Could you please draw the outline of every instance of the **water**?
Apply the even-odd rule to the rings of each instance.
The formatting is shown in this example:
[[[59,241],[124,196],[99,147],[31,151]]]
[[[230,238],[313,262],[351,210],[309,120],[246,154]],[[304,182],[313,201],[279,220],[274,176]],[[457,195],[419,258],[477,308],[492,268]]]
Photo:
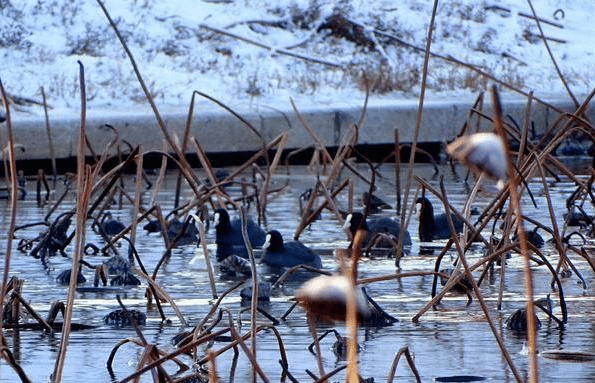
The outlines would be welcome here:
[[[410,320],[430,300],[432,277],[426,276],[370,283],[368,287],[369,294],[389,313],[400,321],[389,327],[360,329],[358,341],[361,347],[359,371],[364,378],[373,377],[377,383],[385,381],[395,354],[403,347],[409,348],[423,382],[439,377],[461,375],[481,376],[492,382],[513,382],[514,378],[497,345],[476,299],[467,307],[467,297],[448,293],[437,309],[430,309],[417,324]],[[72,322],[97,325],[95,329],[71,332],[62,382],[103,382],[112,380],[106,368],[107,357],[120,340],[137,336],[132,328],[114,328],[103,323],[103,316],[119,307],[114,292],[95,293],[77,292]],[[595,352],[593,273],[584,259],[571,255],[573,261],[587,282],[587,289],[583,289],[575,275],[562,280],[570,317],[563,330],[538,311],[543,326],[537,333],[538,350],[562,349]],[[212,302],[204,258],[194,258],[195,246],[189,245],[175,250],[158,275],[157,281],[174,300],[189,323],[193,326],[206,315]],[[496,310],[500,273],[483,283],[481,290],[497,329],[502,335],[516,367],[524,377],[528,375],[527,356],[522,352],[525,339],[507,330],[504,320],[524,303],[522,261],[514,254],[506,268],[503,306],[501,311]],[[46,269],[38,260],[12,249],[11,274],[25,280],[23,295],[43,317],[54,300],[66,300],[67,288],[56,284],[55,277],[61,271],[70,267],[70,260],[59,256],[50,259]],[[7,343],[29,378],[34,382],[47,381],[53,370],[60,342],[60,333],[51,336],[34,331],[3,330]],[[272,188],[286,186],[282,191],[271,196],[268,208],[267,226],[278,230],[287,238],[291,237],[298,223],[298,195],[315,182],[305,168],[291,166],[289,177],[280,169]],[[289,371],[298,381],[311,381],[305,369],[318,373],[315,358],[307,349],[312,339],[302,310],[297,308],[278,327],[289,362]],[[147,312],[148,319],[142,330],[147,341],[167,353],[175,350],[169,340],[183,329],[174,312],[168,305],[163,305],[171,324],[163,324],[155,308],[147,309],[144,285],[119,292],[127,308]],[[324,269],[331,271],[336,267],[332,249],[347,246],[346,238],[334,216],[326,210],[321,219],[303,232],[300,240],[322,253]],[[567,362],[538,357],[540,382],[560,381],[587,382],[595,381],[595,362]],[[267,329],[257,335],[257,357],[259,364],[271,381],[277,381],[281,375],[279,347],[273,332]],[[433,255],[421,255],[417,235],[417,219],[414,213],[408,226],[414,242],[409,255],[401,260],[402,272],[431,271],[441,246],[437,243]],[[251,375],[249,363],[241,351],[236,368],[232,373],[233,351],[229,351],[215,359],[219,381],[248,382]],[[163,241],[160,235],[144,233],[140,224],[137,239],[137,247],[147,270],[152,271],[162,254]],[[142,347],[129,343],[120,347],[114,360],[113,368],[116,380],[123,379],[135,370],[143,351]],[[290,299],[301,281],[287,283],[274,293],[267,310],[277,319],[292,305]],[[30,192],[26,201],[19,201],[17,225],[40,221],[50,207],[38,208],[33,195],[34,185],[30,185]],[[394,259],[363,259],[359,267],[361,279],[395,273]],[[545,267],[533,266],[533,279],[536,299],[552,293],[556,315],[560,313],[557,294],[550,289],[551,276]],[[523,213],[542,222],[550,223],[540,182],[532,182],[530,186],[537,199],[539,208],[533,208],[525,194],[523,198]],[[443,166],[442,171],[452,205],[460,208],[465,200],[466,188]],[[571,182],[564,180],[550,187],[551,196],[558,211],[560,228],[566,198],[575,189]],[[394,201],[394,177],[392,167],[380,168],[384,178],[377,180],[380,195],[387,201]],[[330,335],[321,342],[325,372],[345,364],[330,351],[335,336]],[[169,176],[159,195],[158,202],[165,212],[172,208],[175,179]],[[239,289],[223,300],[222,304],[237,319],[240,308]],[[493,186],[488,182],[479,193],[474,207],[484,208],[494,196]],[[10,366],[0,360],[0,382],[11,382],[19,379]],[[415,173],[438,187],[430,165],[416,165]],[[412,374],[402,357],[395,374],[397,380],[412,381]],[[126,203],[122,209],[110,208],[112,213],[126,223],[130,222],[133,207]],[[15,244],[22,238],[33,238],[45,228],[39,226],[17,231]],[[3,201],[0,233],[7,233],[9,205]],[[543,251],[555,267],[558,257],[554,247],[548,243]],[[467,253],[470,264],[479,259],[482,250],[478,244]],[[345,336],[344,325],[319,325],[318,334],[330,328]],[[217,289],[220,294],[236,282],[217,278]],[[356,196],[360,196],[366,185],[354,177]],[[102,243],[92,231],[87,230],[87,242]],[[249,313],[241,315],[243,332],[249,328]],[[214,232],[208,232],[209,250],[214,252],[213,240]],[[97,265],[104,257],[90,256],[86,260]],[[87,286],[92,286],[93,273],[86,269]],[[176,366],[170,362],[165,365],[168,373],[175,374]],[[213,350],[221,349],[227,342],[214,342]],[[450,251],[443,261],[444,266],[452,259],[454,253]],[[342,207],[346,207],[345,192],[338,200]],[[180,355],[180,360],[190,365],[191,358]],[[150,374],[144,374],[140,381],[152,381]],[[332,381],[344,380],[342,371]],[[74,199],[72,194],[68,199],[71,205]],[[435,199],[436,210],[442,210]],[[546,240],[551,237],[540,231]],[[262,325],[269,322],[261,317]]]

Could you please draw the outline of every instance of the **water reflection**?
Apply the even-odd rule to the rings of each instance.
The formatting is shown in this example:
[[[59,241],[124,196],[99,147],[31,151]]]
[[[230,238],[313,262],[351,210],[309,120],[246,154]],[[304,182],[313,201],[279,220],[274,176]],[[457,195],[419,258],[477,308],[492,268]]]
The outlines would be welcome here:
[[[510,382],[515,381],[476,302],[468,306],[466,296],[447,293],[440,305],[426,313],[417,324],[410,320],[429,301],[433,276],[426,275],[371,283],[367,290],[374,300],[399,321],[391,326],[362,329],[359,333],[361,376],[384,381],[396,352],[407,345],[424,382],[440,376],[470,375],[487,377],[489,381]],[[97,329],[72,332],[70,339],[63,378],[63,382],[79,382],[83,376],[88,381],[107,381],[111,379],[105,366],[108,355],[118,341],[136,335],[132,328],[114,328],[103,323],[103,315],[120,307],[115,299],[116,291],[77,293],[73,317],[75,322],[97,325]],[[556,349],[595,351],[594,328],[595,307],[592,288],[594,276],[585,260],[572,258],[586,279],[588,288],[584,290],[574,275],[562,280],[570,318],[564,330],[538,312],[542,324],[537,341],[539,350]],[[173,249],[157,278],[158,282],[173,298],[189,323],[194,325],[206,315],[212,302],[205,262],[200,253],[196,258],[194,245]],[[502,335],[517,368],[526,377],[527,357],[522,352],[525,339],[507,330],[504,320],[524,303],[522,262],[515,255],[506,261],[505,289],[501,312],[496,310],[500,279],[498,271],[482,283],[481,289],[498,330]],[[25,280],[23,295],[39,313],[46,314],[52,301],[66,299],[67,287],[56,285],[55,278],[58,272],[70,267],[70,260],[59,256],[49,258],[47,269],[36,259],[14,250],[10,274]],[[59,337],[21,330],[4,330],[7,343],[32,381],[48,380],[58,351]],[[280,175],[274,186],[289,185],[283,191],[271,196],[267,210],[267,229],[276,229],[290,237],[296,228],[299,209],[299,195],[314,183],[304,168],[291,167],[290,176]],[[312,341],[302,309],[295,309],[277,328],[281,334],[293,376],[300,381],[311,381],[305,370],[317,371],[315,358],[307,349]],[[144,286],[127,288],[119,293],[126,307],[147,312],[147,323],[141,328],[147,340],[167,352],[175,350],[170,340],[182,330],[173,310],[165,304],[166,314],[172,324],[163,324],[156,308],[147,309]],[[348,246],[347,238],[332,213],[324,211],[320,219],[303,232],[299,239],[322,255],[323,269],[333,271],[336,267],[332,249]],[[538,358],[541,381],[558,381],[589,382],[595,380],[595,363],[574,363]],[[431,246],[420,246],[417,235],[417,215],[412,214],[409,226],[413,241],[409,254],[401,260],[402,271],[430,271],[444,241]],[[260,365],[272,381],[280,379],[279,346],[271,331],[262,331],[257,338],[258,346],[257,357]],[[236,361],[231,350],[215,361],[220,381],[248,381],[251,375],[249,362],[241,351]],[[146,234],[140,225],[137,235],[137,248],[147,269],[152,271],[162,254],[164,242],[159,234]],[[133,372],[143,352],[140,347],[128,343],[119,350],[113,367],[116,379],[120,379]],[[289,299],[302,282],[290,280],[272,293],[268,311],[275,318],[281,317],[293,303]],[[359,268],[362,279],[395,272],[394,259],[377,257],[362,260]],[[48,208],[38,208],[34,200],[20,201],[17,216],[20,224],[42,220]],[[524,213],[541,222],[549,222],[539,182],[530,185],[540,204],[535,209],[524,195]],[[551,293],[559,311],[556,294],[550,290],[551,274],[545,268],[534,266],[534,287],[538,298]],[[464,203],[466,187],[449,175],[448,169],[443,168],[451,203],[458,207]],[[378,191],[385,201],[395,201],[394,184],[390,183],[393,168],[380,169],[386,177],[378,181]],[[321,343],[324,368],[329,371],[345,363],[333,354],[331,337]],[[172,208],[174,179],[170,177],[157,200],[165,211]],[[551,199],[562,209],[569,193],[568,182],[550,188]],[[238,290],[223,300],[222,305],[236,315],[242,307]],[[0,382],[11,382],[18,379],[12,369],[0,360]],[[484,208],[494,196],[489,184],[479,194],[475,205]],[[121,209],[111,209],[112,215],[126,223],[131,221],[132,208],[127,205]],[[553,264],[557,262],[556,251],[546,234],[544,252]],[[433,167],[419,164],[414,171],[437,185],[432,179]],[[403,361],[397,368],[396,379],[410,380],[412,375]],[[3,204],[0,219],[0,234],[7,231],[8,205]],[[31,238],[39,234],[39,228],[27,228],[17,233],[18,238]],[[217,288],[220,293],[234,285],[236,281],[217,278]],[[343,326],[320,325],[317,331],[336,330],[340,336],[346,335]],[[215,258],[214,233],[212,229],[207,234],[208,249]],[[480,245],[467,254],[471,262],[482,256]],[[97,264],[106,260],[101,255],[86,258],[90,263]],[[96,234],[89,229],[86,240],[102,243]],[[443,265],[451,264],[455,252],[444,257]],[[355,191],[366,190],[363,182],[356,180]],[[243,314],[243,329],[248,327],[249,315]],[[226,342],[214,342],[213,349],[223,348]],[[337,203],[347,206],[345,197],[341,196]],[[87,270],[83,270],[88,281],[94,280]],[[140,380],[148,383],[152,379],[147,374]],[[123,243],[119,250],[124,255],[127,248]],[[382,211],[383,216],[392,216],[392,211]],[[184,363],[191,363],[190,358],[182,356]],[[66,211],[69,207],[63,206],[56,214]]]

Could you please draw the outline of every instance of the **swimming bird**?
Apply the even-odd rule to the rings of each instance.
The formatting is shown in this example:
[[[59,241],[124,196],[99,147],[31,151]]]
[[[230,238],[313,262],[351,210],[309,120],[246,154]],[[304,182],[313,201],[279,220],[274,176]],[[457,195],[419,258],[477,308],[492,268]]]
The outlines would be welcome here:
[[[538,249],[543,247],[545,243],[545,242],[543,238],[538,232],[539,226],[534,226],[536,227],[532,230],[526,230],[524,229],[525,238],[527,242],[531,244],[536,248]],[[513,237],[513,241],[518,241],[518,235],[516,232]]]
[[[175,240],[175,245],[180,246],[192,244],[196,244],[198,240],[198,230],[195,225],[191,222],[185,223],[185,221],[182,221],[175,217],[168,221],[167,226],[167,232],[168,238],[170,242]]]
[[[112,216],[111,212],[104,213],[99,222],[98,229],[104,231],[102,232],[109,236],[114,236],[116,235],[126,228],[126,227],[123,223],[116,219]]]
[[[367,207],[368,199],[370,200],[370,204],[368,212],[371,214],[379,213],[383,209],[392,209],[392,207],[387,203],[380,198],[373,194],[369,196],[369,192],[363,192],[362,197],[363,205]]]
[[[527,312],[526,308],[522,308],[517,310],[512,314],[505,320],[506,327],[510,330],[521,332],[527,332]],[[535,328],[537,329],[541,328],[541,323],[538,317],[534,313],[534,318]]]
[[[64,270],[58,274],[56,278],[56,282],[62,285],[67,285],[70,283],[71,275],[71,268]],[[79,268],[77,275],[77,284],[81,284],[86,282],[86,279]]]
[[[355,212],[347,215],[343,228],[351,233],[352,237],[359,228],[368,232],[363,242],[363,246],[366,247],[374,238],[378,234],[383,234],[391,237],[392,241],[397,242],[400,231],[400,223],[394,219],[386,217],[365,220],[362,224],[363,214],[359,212]],[[393,246],[390,240],[382,239],[376,243],[376,247],[385,248],[392,248]],[[411,245],[411,237],[408,231],[405,230],[403,241],[403,246],[407,246]]]
[[[345,321],[346,317],[347,294],[350,288],[350,282],[347,276],[341,275],[332,275],[330,276],[323,275],[307,280],[296,293],[296,300],[309,314],[321,320],[329,322],[340,321]],[[354,293],[356,312],[359,323],[365,326],[388,326],[398,321],[398,319],[393,317],[381,308],[368,294],[364,288],[356,285]]]
[[[421,206],[419,217],[419,240],[423,242],[430,242],[434,239],[446,239],[450,238],[451,234],[446,215],[443,213],[438,215],[434,215],[434,210],[431,201],[425,197],[419,197],[416,201],[416,205],[418,202]],[[454,213],[451,213],[451,217],[457,233],[463,232],[463,222],[454,215]]]
[[[322,264],[320,256],[314,252],[300,241],[284,241],[280,232],[276,230],[272,230],[267,233],[265,243],[263,247],[263,253],[261,262],[273,268],[290,268],[302,264],[316,268],[322,268]]]
[[[234,254],[246,258],[248,257],[243,238],[241,228],[241,222],[239,218],[231,221],[228,213],[224,208],[219,208],[215,210],[214,220],[216,232],[216,239],[217,249],[216,253],[218,262],[230,255]],[[260,226],[252,220],[248,219],[246,228],[250,243],[252,247],[261,247],[265,242],[266,234]]]
[[[295,297],[298,303],[311,315],[321,320],[329,322],[338,321],[345,321],[346,316],[347,296],[351,285],[348,277],[341,275],[336,275],[330,276],[322,275],[306,281],[296,293]],[[360,324],[370,313],[366,298],[361,288],[357,287],[354,292],[356,311]]]
[[[192,244],[196,244],[198,240],[198,230],[195,225],[190,222],[184,228],[185,222],[179,220],[176,216],[167,222],[167,233],[169,241],[173,241],[177,237],[178,237],[175,242],[175,246],[180,246]],[[155,232],[163,233],[163,232],[159,219],[153,219],[143,226],[143,229],[147,231],[147,233],[157,233]]]

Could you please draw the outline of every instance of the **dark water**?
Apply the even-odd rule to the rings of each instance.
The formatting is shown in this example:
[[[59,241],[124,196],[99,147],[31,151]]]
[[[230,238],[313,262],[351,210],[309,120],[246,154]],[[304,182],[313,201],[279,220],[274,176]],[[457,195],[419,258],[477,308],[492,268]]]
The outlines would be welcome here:
[[[400,320],[389,327],[360,329],[358,339],[361,347],[359,371],[363,377],[373,377],[376,382],[385,381],[395,354],[401,347],[408,347],[423,381],[432,381],[438,377],[461,375],[481,376],[492,382],[513,382],[514,378],[499,350],[476,299],[467,307],[467,297],[448,293],[436,310],[429,310],[417,324],[410,320],[430,299],[432,277],[426,276],[371,283],[368,287],[369,294],[388,312]],[[73,322],[98,325],[96,329],[71,332],[62,382],[104,382],[112,380],[105,366],[109,353],[119,340],[136,336],[132,328],[117,329],[103,324],[103,315],[119,307],[114,293],[76,293]],[[571,258],[587,282],[587,289],[583,289],[575,275],[562,280],[569,313],[568,324],[562,329],[538,312],[543,324],[537,335],[538,350],[572,350],[595,352],[593,273],[585,261],[576,256]],[[195,324],[204,317],[212,303],[204,259],[201,254],[194,259],[195,245],[176,248],[156,279],[176,302],[189,324]],[[499,276],[483,284],[481,290],[496,326],[502,334],[515,366],[523,376],[527,376],[527,357],[523,352],[524,338],[507,331],[504,320],[524,304],[522,261],[514,254],[506,268],[503,307],[501,311],[496,310]],[[70,260],[59,256],[51,258],[46,270],[38,260],[13,250],[10,274],[25,280],[23,295],[38,312],[45,316],[52,301],[66,300],[67,288],[56,284],[55,275],[70,266]],[[30,379],[36,382],[47,381],[53,370],[61,334],[51,336],[32,331],[4,330],[7,343]],[[314,177],[303,168],[291,167],[289,177],[283,168],[279,170],[273,187],[287,186],[283,191],[271,196],[266,226],[277,229],[287,238],[291,237],[298,223],[298,195],[314,183]],[[278,326],[288,358],[290,372],[300,381],[311,381],[305,370],[318,373],[315,358],[306,350],[311,340],[303,311],[296,309]],[[174,351],[170,341],[182,328],[172,309],[166,305],[165,311],[172,324],[162,324],[156,309],[146,310],[145,285],[120,292],[124,305],[147,313],[148,319],[142,330],[148,342],[167,352]],[[301,241],[322,252],[324,268],[332,272],[336,266],[332,249],[347,245],[346,238],[334,216],[326,210],[321,218],[302,234]],[[595,362],[566,362],[538,357],[540,382],[564,381],[583,382],[595,381]],[[258,333],[257,359],[271,381],[277,381],[280,376],[278,345],[272,331]],[[431,271],[441,247],[437,242],[433,255],[421,255],[417,235],[417,219],[414,213],[408,226],[414,243],[408,256],[401,260],[402,271]],[[152,271],[163,251],[163,240],[158,234],[145,234],[140,225],[137,238],[137,247],[147,269]],[[234,353],[228,352],[216,359],[216,369],[221,382],[229,381],[233,373],[236,382],[249,381],[251,374],[248,361],[241,352],[234,373],[230,371]],[[114,362],[115,377],[120,380],[134,371],[143,351],[139,346],[128,344],[121,347]],[[534,208],[527,197],[523,196],[522,213],[550,225],[541,183],[533,182],[529,185],[537,198],[538,208]],[[289,282],[273,294],[268,310],[275,317],[280,317],[290,306],[290,299],[301,282]],[[35,185],[30,185],[31,191],[26,201],[19,201],[17,225],[41,220],[50,207],[38,208],[32,193]],[[395,273],[394,259],[363,259],[358,269],[362,278]],[[444,166],[443,171],[451,204],[461,208],[467,195],[464,186]],[[559,212],[558,222],[561,228],[565,200],[574,189],[572,182],[562,181],[551,186],[550,194]],[[533,279],[536,299],[552,293],[550,286],[551,276],[545,267],[533,266]],[[385,177],[377,181],[380,196],[393,204],[395,194],[393,169],[388,166],[380,170]],[[330,336],[321,343],[325,371],[329,371],[345,363],[336,359],[331,350],[334,337]],[[172,207],[175,180],[170,176],[157,198],[165,212]],[[484,208],[494,196],[494,187],[487,182],[478,195],[474,206]],[[240,307],[239,291],[235,291],[221,303],[237,318]],[[1,359],[0,364],[0,382],[19,380],[13,370]],[[111,208],[111,212],[127,224],[131,220],[132,206],[126,203],[122,209]],[[431,166],[416,164],[415,173],[437,185]],[[402,358],[395,377],[401,381],[412,381],[412,375]],[[6,233],[8,225],[8,205],[2,201],[0,233]],[[41,226],[18,231],[16,239],[35,237],[41,230]],[[543,250],[554,266],[559,258],[551,244]],[[470,263],[476,261],[482,254],[479,246],[466,253]],[[217,289],[220,294],[236,282],[217,279]],[[365,184],[354,176],[356,197],[364,190]],[[318,332],[333,328],[345,335],[344,326],[319,326]],[[249,314],[242,314],[242,331],[249,329]],[[102,242],[90,229],[87,233],[87,242]],[[97,265],[106,258],[96,256],[85,259]],[[208,232],[209,250],[213,252],[213,230]],[[87,286],[92,286],[93,273],[86,269]],[[558,300],[554,299],[554,313],[560,314]],[[174,374],[176,367],[166,363],[169,373]],[[151,382],[150,374],[145,374],[140,381]],[[213,344],[214,350],[224,347],[225,342]],[[345,208],[347,199],[340,197],[339,204]],[[181,360],[190,365],[191,359],[182,355]],[[449,261],[455,253],[449,253],[443,262]],[[341,372],[333,381],[344,380]]]

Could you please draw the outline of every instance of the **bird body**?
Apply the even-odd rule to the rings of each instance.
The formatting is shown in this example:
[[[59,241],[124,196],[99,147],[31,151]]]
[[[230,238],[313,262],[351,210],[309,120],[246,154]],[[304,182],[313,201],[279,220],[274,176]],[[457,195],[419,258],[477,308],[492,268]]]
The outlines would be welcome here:
[[[118,234],[126,228],[126,226],[118,220],[114,218],[110,212],[104,214],[99,223],[99,228],[108,236],[114,236]]]
[[[352,236],[354,235],[358,228],[367,231],[367,234],[363,242],[364,247],[368,245],[374,238],[378,234],[390,235],[395,243],[397,241],[400,233],[400,223],[393,218],[385,217],[367,220],[362,223],[363,217],[363,213],[355,212],[348,215],[345,222],[344,229],[349,230]],[[411,245],[411,237],[408,231],[406,229],[403,238],[403,246],[407,246]],[[392,244],[387,240],[381,240],[375,244],[377,247],[386,248],[391,248]]]
[[[185,221],[182,221],[175,217],[168,221],[167,234],[170,242],[177,238],[178,239],[174,241],[176,246],[180,246],[192,244],[196,244],[198,240],[198,230],[195,225],[191,223],[185,224]]]
[[[272,230],[267,233],[265,243],[263,247],[264,250],[261,262],[269,266],[277,268],[290,268],[302,264],[316,268],[322,268],[322,264],[320,256],[312,251],[312,250],[299,241],[283,241],[282,235],[276,230]]]
[[[240,219],[230,220],[229,213],[224,209],[220,208],[215,211],[215,217],[214,219],[216,232],[217,258],[220,261],[226,257],[233,254],[246,258],[248,257],[242,233],[241,223]],[[248,219],[246,228],[249,240],[252,247],[259,247],[263,245],[266,238],[266,234],[262,228],[252,220]]]
[[[371,298],[363,287],[359,286],[352,286],[347,276],[341,275],[332,275],[330,276],[322,275],[306,281],[296,293],[296,300],[309,314],[321,320],[329,322],[340,321],[345,321],[347,313],[347,301],[350,289],[353,289],[353,295],[358,322],[365,326],[384,326],[391,325],[399,320],[393,317],[385,311]]]
[[[180,246],[192,244],[196,244],[198,240],[198,229],[191,223],[185,224],[185,221],[181,221],[176,217],[174,217],[167,222],[167,235],[169,240],[172,241],[177,237],[175,244],[176,246]],[[157,218],[146,223],[143,227],[148,233],[163,232],[160,222]]]
[[[363,203],[366,207],[369,199],[370,204],[369,207],[369,214],[374,214],[379,212],[384,209],[392,209],[392,207],[380,198],[373,194],[369,195],[369,192],[363,192],[362,197]]]
[[[352,288],[348,277],[341,275],[336,275],[330,276],[323,275],[307,280],[296,293],[296,300],[309,314],[321,320],[329,322],[338,321],[345,321],[348,291]],[[353,293],[355,300],[356,311],[360,322],[369,315],[369,309],[366,298],[361,288],[357,287]]]
[[[430,242],[435,239],[447,239],[451,237],[451,232],[446,215],[444,214],[434,215],[434,210],[431,201],[425,197],[419,197],[415,202],[421,204],[419,219],[419,240],[423,242]],[[455,227],[455,231],[459,233],[463,231],[463,222],[452,213],[451,214],[451,218]]]
[[[502,140],[497,134],[489,132],[482,132],[460,137],[447,146],[446,150],[449,155],[466,165],[471,169],[478,172],[484,172],[489,176],[497,180],[502,181],[506,180],[508,169],[506,149]]]

